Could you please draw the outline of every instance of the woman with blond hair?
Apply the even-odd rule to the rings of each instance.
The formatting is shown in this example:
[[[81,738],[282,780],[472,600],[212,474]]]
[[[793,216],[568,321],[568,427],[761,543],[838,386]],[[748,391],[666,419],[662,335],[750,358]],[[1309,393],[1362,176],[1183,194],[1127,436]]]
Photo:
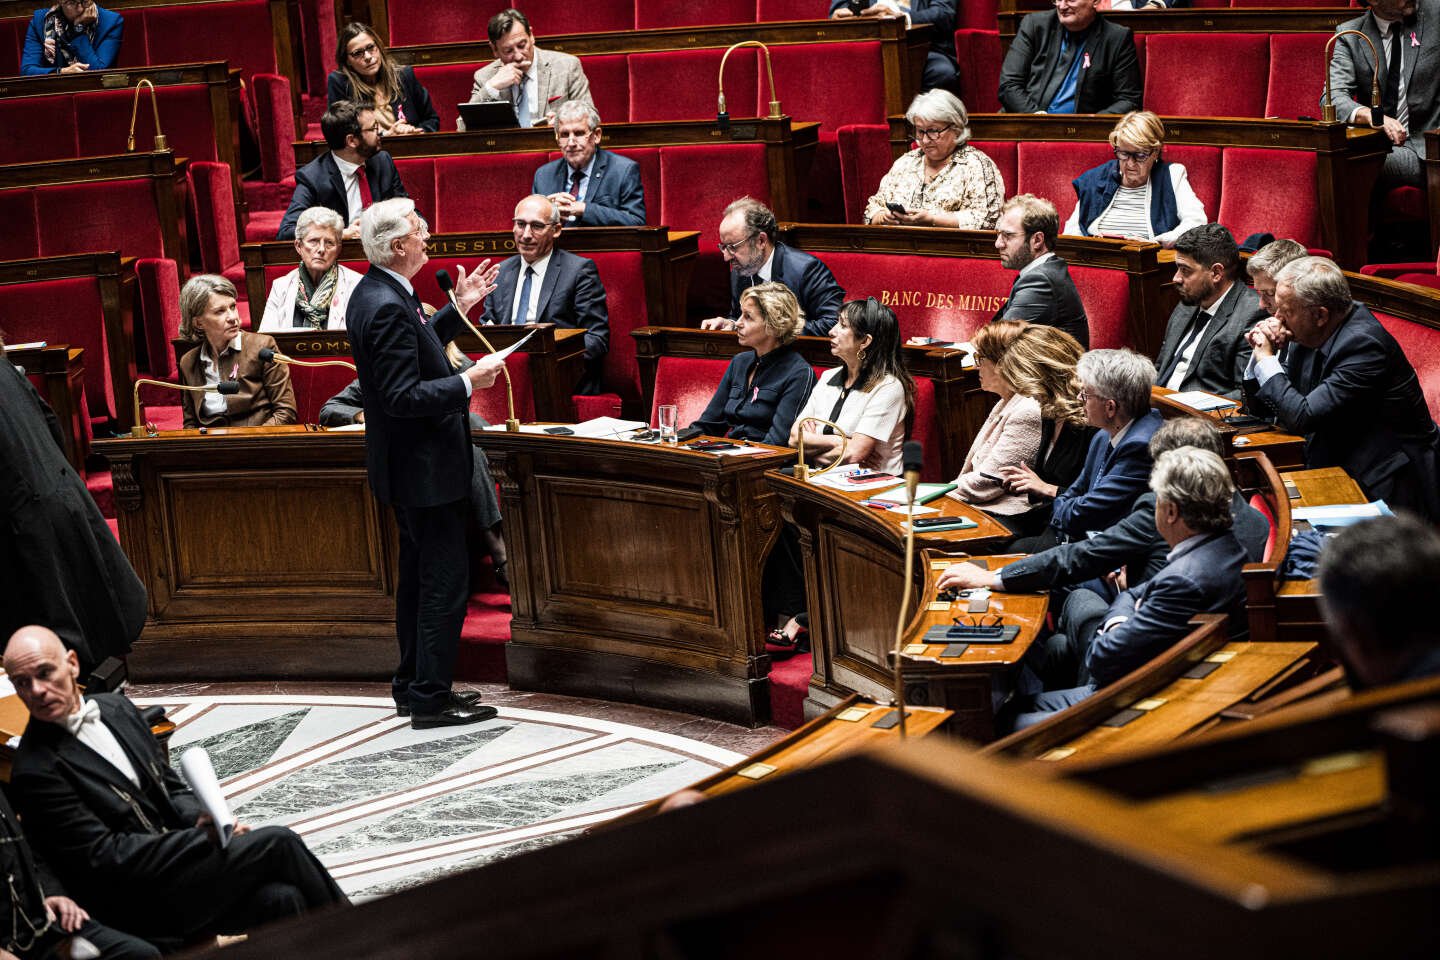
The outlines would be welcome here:
[[[1191,188],[1184,165],[1163,160],[1164,125],[1157,115],[1148,111],[1133,111],[1121,117],[1108,137],[1116,158],[1084,172],[1072,182],[1078,201],[1065,225],[1063,234],[1116,237],[1157,242],[1172,249],[1177,238],[1187,230],[1208,222],[1204,206]]]
[[[179,302],[181,317],[179,336],[197,344],[178,361],[179,381],[185,385],[217,388],[222,381],[236,382],[237,392],[226,396],[214,388],[205,393],[185,392],[181,394],[184,427],[279,426],[297,422],[298,416],[288,368],[279,362],[262,360],[259,355],[263,349],[277,350],[275,339],[267,334],[242,331],[236,304],[236,290],[230,280],[215,274],[192,275],[181,290]]]
[[[977,506],[999,517],[1022,513],[1029,509],[1026,497],[1008,490],[1003,478],[1004,472],[1018,466],[1027,466],[1036,459],[1040,443],[1041,411],[1037,401],[1016,391],[998,372],[1008,350],[1030,325],[1020,320],[997,320],[981,328],[972,338],[981,389],[999,397],[973,441],[954,483],[956,488],[948,494],[952,498]]]

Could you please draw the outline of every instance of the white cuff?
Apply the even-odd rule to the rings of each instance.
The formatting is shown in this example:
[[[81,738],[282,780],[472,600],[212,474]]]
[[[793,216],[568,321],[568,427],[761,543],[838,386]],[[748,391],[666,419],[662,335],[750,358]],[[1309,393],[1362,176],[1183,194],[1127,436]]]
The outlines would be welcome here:
[[[1252,354],[1251,363],[1253,367],[1253,375],[1262,387],[1272,378],[1276,375],[1283,372],[1283,367],[1277,356],[1272,355],[1256,360]]]
[[[459,376],[462,381],[466,395],[467,400],[473,395],[473,385],[468,377],[463,374],[459,374]]]

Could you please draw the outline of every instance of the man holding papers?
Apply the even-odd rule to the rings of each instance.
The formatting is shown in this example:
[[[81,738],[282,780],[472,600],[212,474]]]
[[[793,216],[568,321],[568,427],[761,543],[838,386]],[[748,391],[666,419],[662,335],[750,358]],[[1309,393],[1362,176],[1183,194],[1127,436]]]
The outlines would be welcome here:
[[[344,894],[298,836],[283,826],[254,829],[239,823],[223,849],[194,795],[171,767],[138,710],[123,695],[109,694],[81,697],[78,660],[47,627],[29,626],[14,633],[5,649],[4,666],[31,717],[13,762],[11,788],[31,842],[76,899],[100,922],[173,948],[197,937],[241,933],[262,924],[347,900]]]

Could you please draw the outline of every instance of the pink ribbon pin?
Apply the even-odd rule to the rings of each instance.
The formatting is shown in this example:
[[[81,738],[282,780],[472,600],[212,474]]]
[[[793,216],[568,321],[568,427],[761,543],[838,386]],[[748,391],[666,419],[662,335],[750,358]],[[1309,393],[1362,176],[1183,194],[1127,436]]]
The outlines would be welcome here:
[[[1419,44],[1416,32],[1412,31],[1410,38],[1412,47],[1418,47]]]
[[[1086,69],[1090,68],[1091,64],[1091,59],[1090,55],[1087,51],[1083,56],[1082,68]]]

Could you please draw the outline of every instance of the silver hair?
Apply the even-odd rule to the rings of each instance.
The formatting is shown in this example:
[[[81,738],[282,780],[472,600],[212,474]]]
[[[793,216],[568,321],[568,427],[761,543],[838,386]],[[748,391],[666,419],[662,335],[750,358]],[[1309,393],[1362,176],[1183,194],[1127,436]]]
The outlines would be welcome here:
[[[956,144],[957,149],[969,141],[968,112],[961,100],[949,92],[941,89],[932,89],[915,96],[905,114],[907,122],[913,125],[920,119],[941,122],[958,129]]]
[[[343,218],[334,210],[328,207],[320,206],[314,206],[308,208],[301,213],[296,223],[295,234],[296,239],[303,240],[309,230],[315,227],[320,227],[331,230],[339,237],[343,235],[345,224]]]
[[[1306,256],[1290,262],[1274,278],[1277,284],[1286,283],[1300,301],[1310,306],[1327,308],[1333,318],[1340,318],[1347,314],[1353,299],[1349,285],[1340,267],[1331,259],[1315,256]]]
[[[1193,447],[1181,447],[1162,453],[1155,461],[1150,480],[1150,487],[1157,499],[1174,505],[1187,526],[1198,532],[1215,533],[1230,529],[1233,522],[1231,509],[1234,487],[1229,471],[1222,459],[1214,452]]]
[[[212,274],[197,274],[190,278],[180,291],[179,304],[181,317],[178,334],[184,339],[198,341],[201,335],[195,324],[195,320],[208,309],[211,295],[218,294],[238,300],[237,291],[233,283],[223,276]]]
[[[407,218],[415,211],[415,203],[411,198],[398,197],[376,202],[364,210],[360,218],[362,243],[367,259],[378,266],[387,267],[394,263],[395,255],[392,249],[392,243],[409,235],[414,230]]]
[[[561,123],[586,119],[591,131],[599,129],[602,125],[599,113],[591,104],[577,100],[567,100],[560,105],[556,112],[555,125],[558,133],[558,128]]]
[[[1307,255],[1306,247],[1293,240],[1281,238],[1263,246],[1250,257],[1247,263],[1247,271],[1251,277],[1262,275],[1275,279],[1280,270],[1290,263]]]
[[[1157,372],[1152,360],[1127,349],[1095,349],[1083,354],[1077,363],[1077,375],[1088,392],[1093,388],[1097,396],[1114,400],[1130,421],[1141,416],[1150,408],[1151,386],[1156,382]]]

